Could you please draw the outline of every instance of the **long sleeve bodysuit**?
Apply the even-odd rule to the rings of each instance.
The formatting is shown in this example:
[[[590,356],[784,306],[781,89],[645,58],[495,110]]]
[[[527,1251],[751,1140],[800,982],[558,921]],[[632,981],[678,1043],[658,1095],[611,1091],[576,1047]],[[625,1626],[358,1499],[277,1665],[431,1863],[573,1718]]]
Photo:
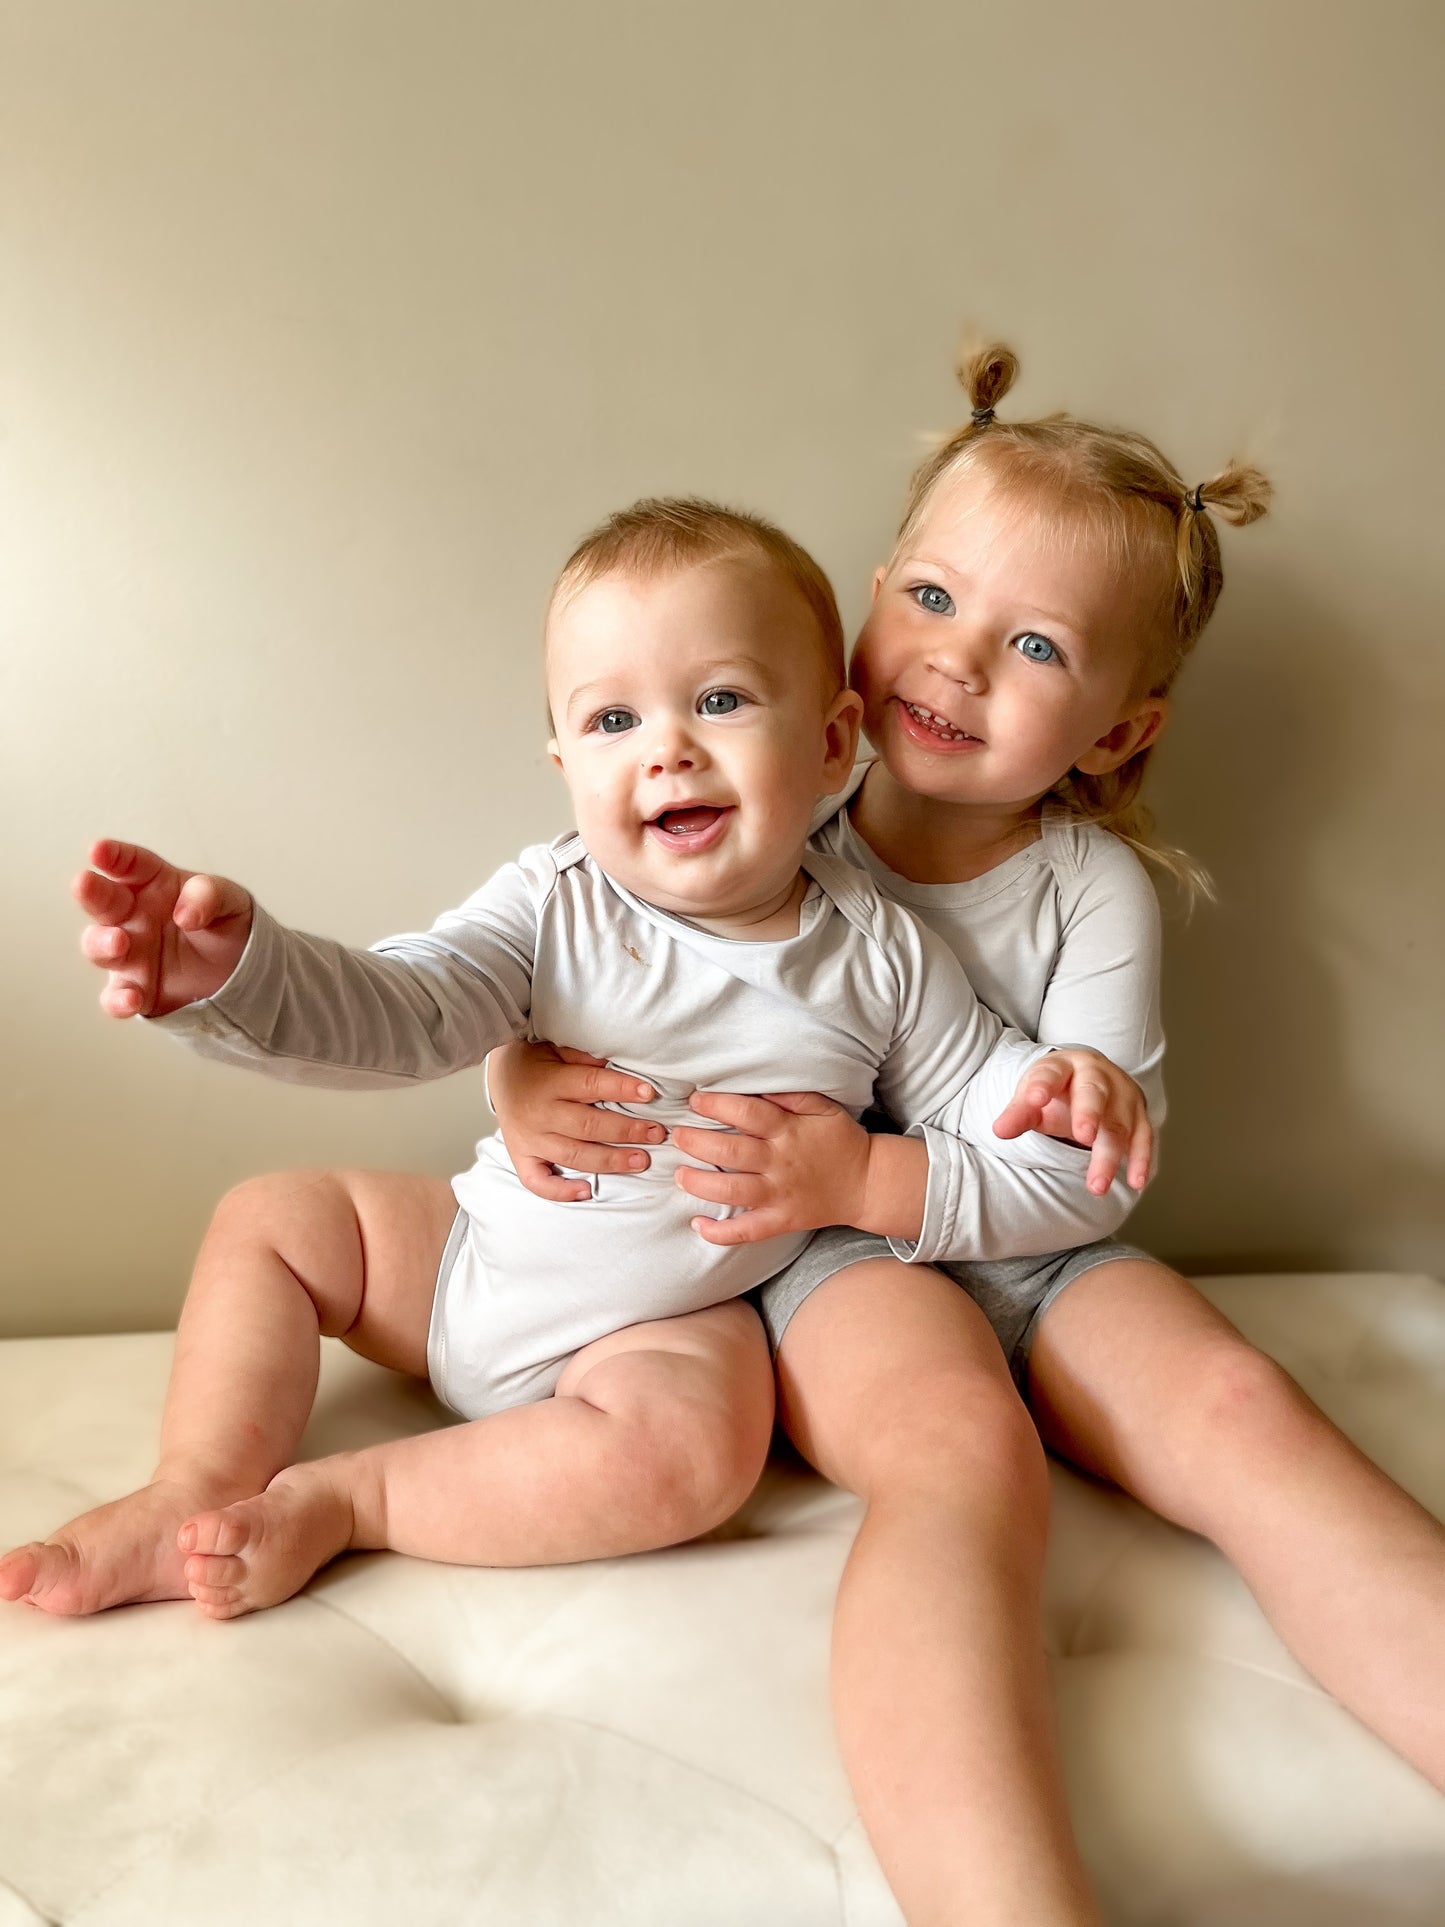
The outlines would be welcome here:
[[[251,940],[231,979],[212,997],[157,1021],[201,1054],[304,1083],[373,1088],[406,1085],[479,1064],[491,1049],[514,1036],[558,1037],[652,1083],[659,1098],[636,1113],[666,1125],[703,1122],[686,1105],[695,1087],[746,1092],[819,1089],[858,1116],[877,1097],[906,1130],[966,1134],[977,1146],[998,1145],[988,1127],[1042,1048],[1006,1029],[976,998],[949,948],[852,865],[814,849],[804,859],[811,882],[795,937],[766,943],[726,940],[644,903],[607,877],[573,835],[527,851],[428,932],[393,937],[365,951],[283,929],[257,905]],[[702,1308],[751,1290],[799,1253],[807,1232],[737,1247],[713,1247],[694,1233],[691,1218],[730,1212],[689,1197],[672,1180],[683,1155],[667,1141],[644,1174],[592,1179],[592,1198],[568,1205],[537,1199],[520,1184],[500,1136],[491,1136],[453,1186],[462,1212],[438,1286],[429,1351],[434,1388],[468,1418],[549,1395],[567,1359],[588,1342],[625,1325]],[[971,1206],[966,1187],[929,1184],[922,1245],[955,1240]]]

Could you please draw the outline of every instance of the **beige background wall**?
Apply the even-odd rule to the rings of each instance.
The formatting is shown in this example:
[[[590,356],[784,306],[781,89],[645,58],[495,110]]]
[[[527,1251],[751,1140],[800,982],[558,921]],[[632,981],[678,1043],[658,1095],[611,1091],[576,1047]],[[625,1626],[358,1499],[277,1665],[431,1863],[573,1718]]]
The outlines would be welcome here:
[[[761,507],[816,549],[856,618],[923,430],[954,423],[949,353],[963,319],[1006,333],[1025,357],[1019,410],[1065,406],[1152,432],[1192,475],[1241,450],[1266,460],[1281,489],[1275,518],[1226,542],[1230,588],[1183,696],[1155,795],[1166,829],[1216,868],[1224,902],[1171,934],[1167,983],[1174,1111],[1164,1173],[1134,1223],[1159,1252],[1200,1268],[1441,1264],[1441,905],[1436,830],[1442,696],[1441,11],[1432,4],[973,4],[484,5],[264,0],[233,8],[168,0],[6,0],[3,26],[3,500],[4,1068],[0,1330],[55,1331],[169,1321],[211,1203],[243,1173],[302,1160],[457,1168],[484,1121],[476,1078],[401,1097],[322,1096],[244,1081],[97,1014],[65,885],[94,835],[117,833],[247,880],[278,914],[359,942],[422,922],[568,814],[544,755],[534,634],[549,575],[585,524],[642,491],[698,490]]]

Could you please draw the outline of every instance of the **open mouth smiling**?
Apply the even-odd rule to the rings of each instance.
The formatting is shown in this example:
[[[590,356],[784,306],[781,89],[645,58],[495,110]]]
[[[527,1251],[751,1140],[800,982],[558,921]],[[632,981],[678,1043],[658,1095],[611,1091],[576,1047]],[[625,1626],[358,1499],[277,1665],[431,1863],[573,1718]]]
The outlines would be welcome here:
[[[735,807],[697,803],[666,808],[647,821],[645,827],[648,835],[664,848],[675,853],[695,854],[714,845],[724,834]]]
[[[895,702],[904,723],[906,733],[926,746],[956,748],[965,745],[982,746],[984,740],[961,729],[947,718],[923,705],[896,698]]]

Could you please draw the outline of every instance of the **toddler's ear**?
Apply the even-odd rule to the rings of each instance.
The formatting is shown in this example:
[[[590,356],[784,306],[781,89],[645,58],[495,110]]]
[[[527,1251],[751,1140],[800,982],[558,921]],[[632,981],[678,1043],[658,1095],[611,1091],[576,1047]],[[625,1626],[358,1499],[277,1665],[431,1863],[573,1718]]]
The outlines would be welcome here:
[[[1168,718],[1169,704],[1166,697],[1151,696],[1139,704],[1102,736],[1082,755],[1076,759],[1074,767],[1083,773],[1100,775],[1109,773],[1148,746],[1158,737]]]
[[[547,744],[547,752],[550,759],[560,771],[564,767],[558,749],[555,737],[549,737]]]
[[[871,600],[876,602],[882,586],[888,573],[886,565],[881,565],[875,570],[872,582]]]

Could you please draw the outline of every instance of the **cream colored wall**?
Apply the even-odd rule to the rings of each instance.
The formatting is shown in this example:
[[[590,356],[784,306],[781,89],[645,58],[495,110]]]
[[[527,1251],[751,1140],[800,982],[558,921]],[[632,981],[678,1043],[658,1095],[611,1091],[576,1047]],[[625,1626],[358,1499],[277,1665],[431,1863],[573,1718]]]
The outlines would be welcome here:
[[[1280,485],[1278,514],[1225,544],[1231,586],[1182,697],[1156,795],[1167,830],[1215,866],[1223,905],[1171,933],[1167,983],[1174,1109],[1165,1172],[1134,1222],[1141,1240],[1196,1267],[1440,1265],[1440,868],[1434,840],[1442,700],[1441,13],[1431,4],[1036,4],[531,6],[257,0],[235,9],[159,0],[3,3],[3,161],[5,999],[3,1330],[54,1331],[168,1322],[212,1202],[244,1173],[304,1160],[455,1169],[483,1122],[478,1078],[397,1097],[307,1095],[195,1064],[137,1026],[102,1021],[65,886],[94,835],[119,834],[246,880],[279,915],[357,941],[428,920],[518,847],[566,825],[566,801],[544,758],[534,634],[549,575],[585,524],[643,491],[705,491],[770,512],[817,551],[856,618],[922,431],[957,419],[947,362],[965,317],[1014,339],[1026,362],[1019,410],[1058,406],[1147,429],[1194,475],[1239,450],[1264,458]]]

